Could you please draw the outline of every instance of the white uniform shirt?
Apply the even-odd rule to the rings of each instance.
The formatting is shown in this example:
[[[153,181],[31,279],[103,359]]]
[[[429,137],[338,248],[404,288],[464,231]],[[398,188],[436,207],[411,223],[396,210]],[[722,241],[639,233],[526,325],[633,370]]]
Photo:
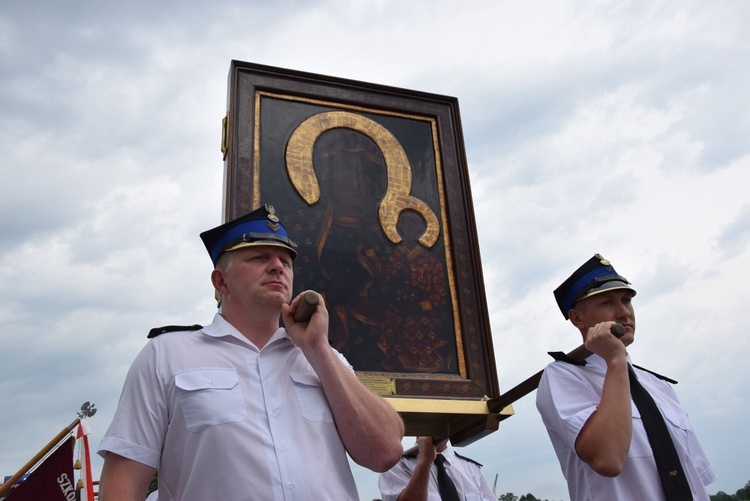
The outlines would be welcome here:
[[[554,447],[567,482],[571,500],[644,500],[657,501],[665,499],[653,455],[637,406],[631,401],[633,426],[631,445],[622,471],[619,476],[612,478],[599,475],[577,456],[575,449],[575,441],[584,424],[597,407],[601,399],[602,386],[606,372],[606,363],[601,357],[594,355],[588,358],[585,367],[563,362],[552,362],[545,369],[537,391],[536,404]],[[705,486],[715,480],[715,475],[707,458],[672,387],[666,382],[645,371],[635,368],[638,379],[651,395],[662,412],[689,482],[695,500],[710,500]]]
[[[447,472],[456,487],[461,499],[468,501],[496,501],[497,497],[493,493],[479,467],[476,463],[466,459],[458,457],[453,453],[449,453],[447,449],[443,454],[446,460],[444,464]],[[418,462],[418,457],[402,457],[400,461],[389,471],[379,474],[379,487],[383,501],[395,501],[406,487]],[[428,486],[428,501],[441,501],[437,480],[437,467],[434,463],[431,468]]]
[[[99,454],[103,456],[109,451],[159,469],[159,500],[205,501],[213,499],[230,500],[357,500],[358,495],[344,447],[337,432],[329,405],[317,375],[282,327],[260,351],[217,313],[212,324],[198,331],[165,333],[151,340],[136,358],[128,373],[115,417],[100,445]],[[341,361],[351,370],[344,357],[339,354]]]

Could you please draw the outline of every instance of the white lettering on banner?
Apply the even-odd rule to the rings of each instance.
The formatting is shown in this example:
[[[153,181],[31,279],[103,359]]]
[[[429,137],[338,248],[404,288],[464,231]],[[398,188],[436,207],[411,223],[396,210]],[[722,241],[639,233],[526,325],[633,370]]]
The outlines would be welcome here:
[[[76,497],[74,488],[71,480],[65,472],[59,478],[58,476],[57,481],[61,490],[67,501],[75,501]]]

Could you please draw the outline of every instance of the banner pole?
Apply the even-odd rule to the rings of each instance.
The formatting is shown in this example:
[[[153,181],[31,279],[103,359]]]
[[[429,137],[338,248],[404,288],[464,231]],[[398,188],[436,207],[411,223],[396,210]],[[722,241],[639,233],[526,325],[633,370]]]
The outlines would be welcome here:
[[[2,498],[23,475],[27,472],[68,435],[69,435],[78,424],[81,418],[77,417],[72,423],[62,430],[41,450],[31,459],[15,474],[6,482],[0,487],[0,498]]]

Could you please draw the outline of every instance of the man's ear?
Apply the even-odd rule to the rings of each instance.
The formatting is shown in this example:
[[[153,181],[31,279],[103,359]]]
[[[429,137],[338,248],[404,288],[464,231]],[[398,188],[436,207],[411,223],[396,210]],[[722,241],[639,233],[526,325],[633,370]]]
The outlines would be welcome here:
[[[227,294],[227,289],[226,284],[224,278],[224,272],[220,269],[214,269],[211,274],[211,280],[214,287],[216,291],[222,294]]]
[[[584,327],[583,317],[581,311],[575,308],[571,308],[568,313],[569,319],[574,326],[580,330]]]

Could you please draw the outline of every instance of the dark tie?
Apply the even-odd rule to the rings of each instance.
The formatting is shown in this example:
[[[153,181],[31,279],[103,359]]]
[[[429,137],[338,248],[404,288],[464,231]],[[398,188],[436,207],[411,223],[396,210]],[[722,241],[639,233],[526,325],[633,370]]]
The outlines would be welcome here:
[[[437,470],[438,488],[442,501],[461,501],[455,485],[449,476],[444,465],[445,457],[441,454],[437,454],[434,462],[437,466]]]
[[[673,443],[663,417],[652,397],[644,387],[639,383],[632,366],[628,363],[628,369],[630,381],[631,394],[633,401],[638,409],[654,455],[658,472],[667,501],[688,501],[693,499],[691,491]]]

